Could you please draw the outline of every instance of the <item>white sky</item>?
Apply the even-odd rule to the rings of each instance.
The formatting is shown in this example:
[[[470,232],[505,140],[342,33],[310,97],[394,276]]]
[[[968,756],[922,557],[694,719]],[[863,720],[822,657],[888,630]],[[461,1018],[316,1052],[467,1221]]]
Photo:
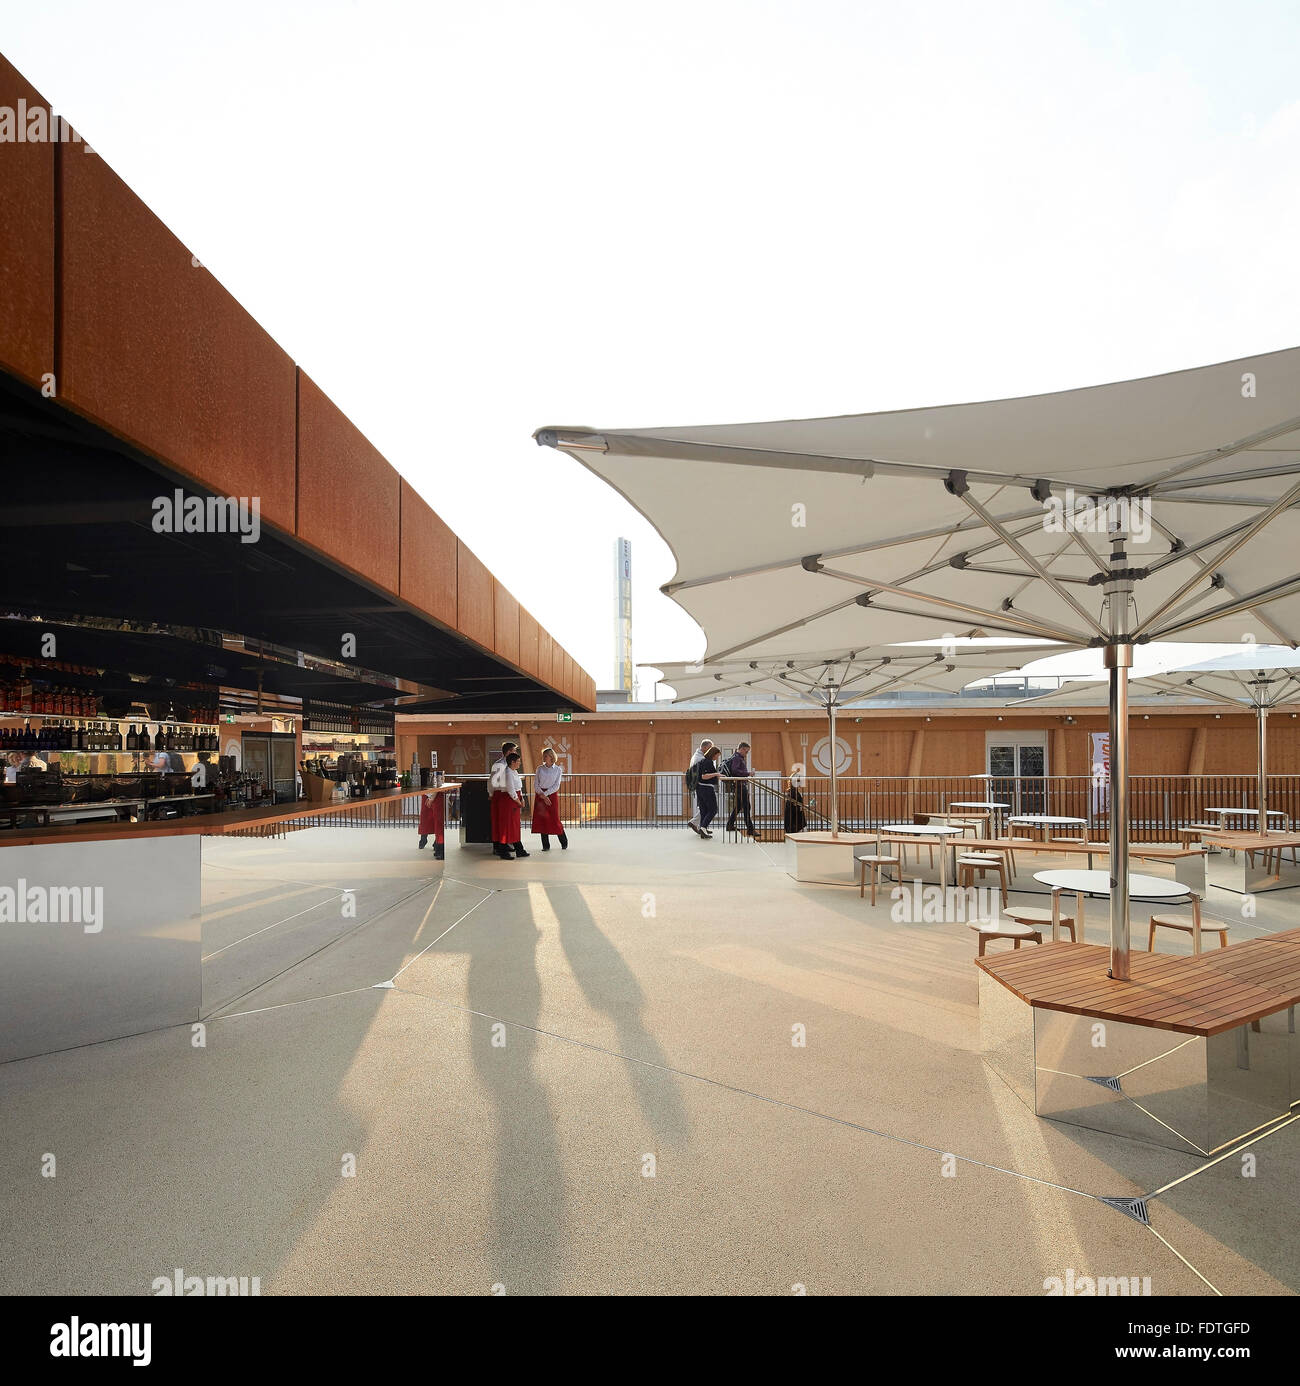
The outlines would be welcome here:
[[[1086,385],[1297,345],[1300,299],[1294,252],[1300,213],[1299,5],[1280,2],[952,3],[566,0],[148,3],[143,0],[9,2],[0,46],[598,680],[613,679],[613,539],[633,540],[635,659],[695,659],[704,647],[696,625],[656,589],[673,574],[667,547],[603,484],[529,435],[546,423],[608,427],[716,422],[901,408]],[[492,526],[504,500],[516,519],[512,535]]]

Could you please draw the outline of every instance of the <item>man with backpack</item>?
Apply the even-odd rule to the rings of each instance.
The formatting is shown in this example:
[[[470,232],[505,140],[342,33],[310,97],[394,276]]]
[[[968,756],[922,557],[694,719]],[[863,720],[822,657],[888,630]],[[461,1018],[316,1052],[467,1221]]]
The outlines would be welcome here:
[[[692,803],[693,813],[687,825],[701,838],[711,836],[700,827],[701,812],[697,792],[699,781],[699,766],[714,744],[707,738],[702,740],[699,747],[692,755],[686,775],[686,787]]]

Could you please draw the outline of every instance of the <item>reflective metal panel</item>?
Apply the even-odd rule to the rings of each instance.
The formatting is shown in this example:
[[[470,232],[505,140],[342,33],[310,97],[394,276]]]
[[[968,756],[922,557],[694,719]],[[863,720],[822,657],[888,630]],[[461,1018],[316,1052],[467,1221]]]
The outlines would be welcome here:
[[[1244,851],[1219,850],[1207,857],[1206,872],[1208,884],[1242,894],[1251,894],[1300,887],[1300,869],[1288,859],[1281,864],[1280,870],[1264,868],[1264,854],[1256,852],[1253,865]],[[1278,857],[1270,856],[1270,867],[1276,866]]]
[[[1028,1106],[1034,1106],[1034,1080],[1033,1009],[1008,989],[980,970],[979,978],[980,1041],[984,1059]]]
[[[178,836],[102,842],[0,847],[0,1062],[197,1020],[201,1001],[200,837]]]
[[[1100,1020],[1035,1009],[1036,1108],[1040,1116],[1167,1146],[1188,1153],[1206,1155],[1287,1114],[1297,1089],[1297,1044],[1287,1011],[1207,1040],[1150,1027]]]

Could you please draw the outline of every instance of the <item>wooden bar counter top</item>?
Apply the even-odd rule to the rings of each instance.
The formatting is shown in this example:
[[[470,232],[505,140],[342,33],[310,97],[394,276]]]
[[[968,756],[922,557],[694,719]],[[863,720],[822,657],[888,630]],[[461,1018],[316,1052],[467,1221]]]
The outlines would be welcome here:
[[[438,786],[394,790],[362,798],[314,803],[302,800],[292,804],[274,804],[147,822],[92,822],[0,831],[0,846],[34,845],[187,835],[220,836],[304,818],[327,816],[397,803],[431,794],[447,793],[461,788],[459,782],[447,782]]]

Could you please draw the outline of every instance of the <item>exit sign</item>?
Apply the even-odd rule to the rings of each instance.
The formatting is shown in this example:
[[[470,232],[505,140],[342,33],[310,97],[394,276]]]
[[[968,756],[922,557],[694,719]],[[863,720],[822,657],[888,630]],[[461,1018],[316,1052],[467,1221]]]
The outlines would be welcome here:
[[[562,723],[571,723],[573,719],[573,716],[571,712],[557,712],[557,722]]]

